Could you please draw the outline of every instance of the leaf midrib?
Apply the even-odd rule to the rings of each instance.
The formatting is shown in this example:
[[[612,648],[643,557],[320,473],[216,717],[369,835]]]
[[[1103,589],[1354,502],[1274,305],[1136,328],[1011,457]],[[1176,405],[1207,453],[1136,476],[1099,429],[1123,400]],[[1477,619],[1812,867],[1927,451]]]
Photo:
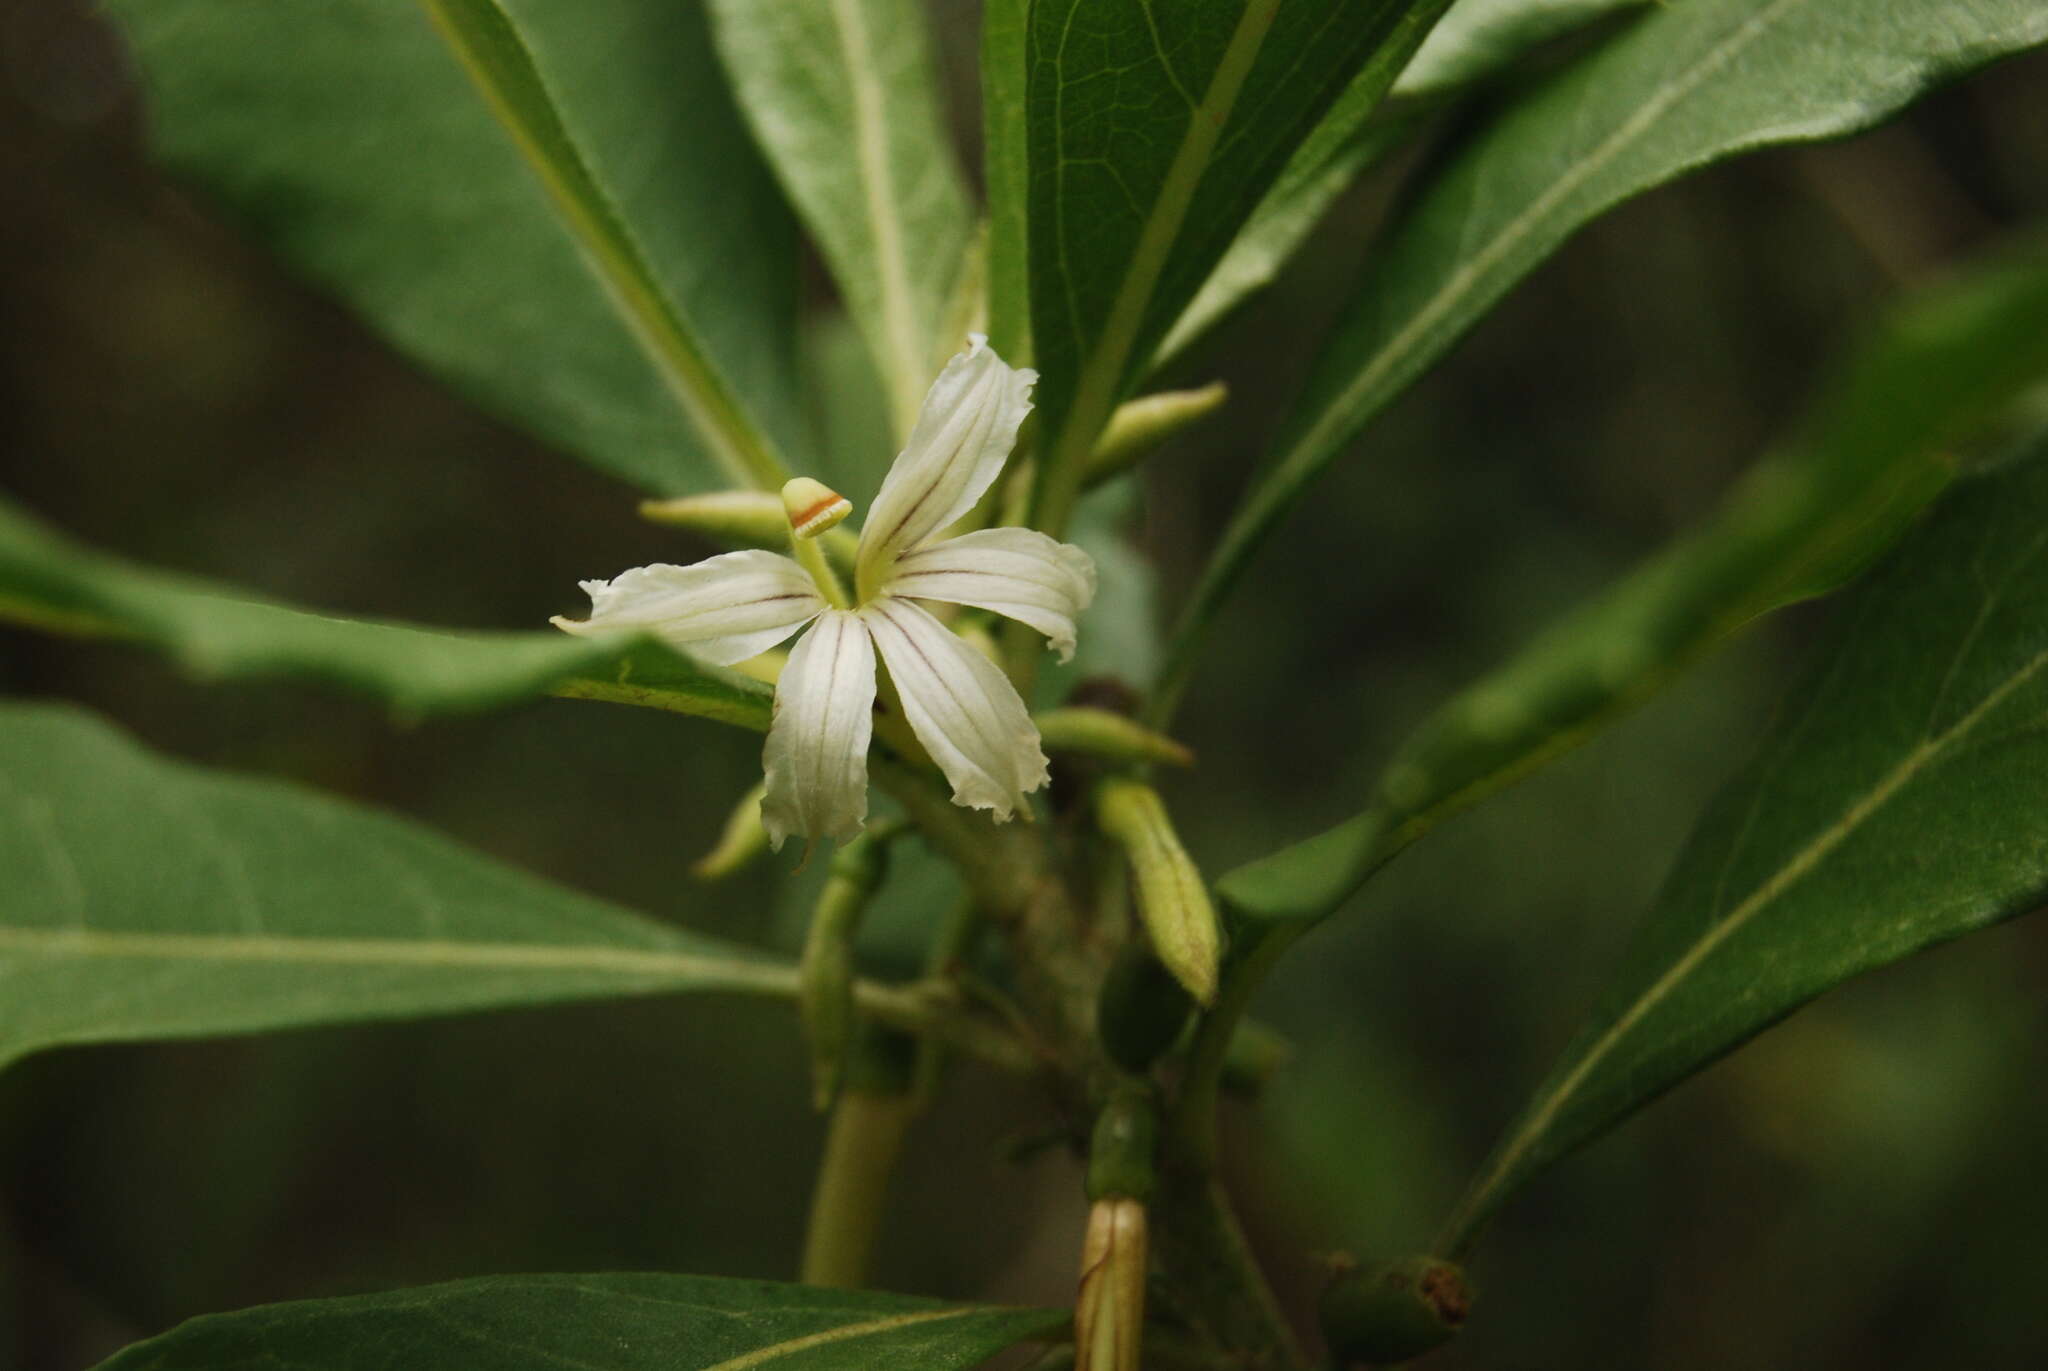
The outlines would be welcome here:
[[[856,149],[863,200],[874,239],[883,332],[887,340],[890,401],[898,437],[907,434],[920,408],[927,344],[920,332],[911,297],[902,223],[898,214],[886,133],[883,95],[876,81],[872,49],[859,0],[832,0],[832,14],[853,98]]]
[[[1116,401],[1125,366],[1155,288],[1224,129],[1278,10],[1279,0],[1253,0],[1245,8],[1198,105],[1191,106],[1189,122],[1141,231],[1094,348],[1088,353],[1049,460],[1038,525],[1056,535],[1061,531],[1075,501],[1089,454]],[[1063,230],[1059,237],[1063,253],[1068,236]],[[1162,51],[1161,61],[1178,87]],[[1081,317],[1070,304],[1069,318]],[[1064,215],[1067,196],[1058,198]],[[1074,275],[1065,272],[1069,290]]]
[[[857,1324],[848,1324],[776,1343],[706,1367],[702,1371],[748,1371],[752,1368],[823,1345],[884,1333],[909,1325],[965,1316],[984,1311],[970,1307],[920,1311],[884,1317]]]
[[[551,107],[545,113],[553,139],[564,150],[566,161],[554,155],[541,128],[529,121],[447,0],[420,0],[434,24],[540,182],[568,230],[605,287],[608,296],[720,466],[739,484],[776,490],[788,474],[767,436],[747,419],[663,291],[640,248],[572,137]],[[468,0],[488,10],[517,49],[537,89],[547,85],[520,30],[499,0]]]
[[[1470,257],[1388,341],[1296,445],[1286,461],[1291,467],[1299,456],[1343,441],[1332,433],[1347,426],[1343,414],[1360,395],[1369,393],[1466,294],[1544,220],[1556,207],[1654,127],[1673,108],[1805,0],[1777,0],[1742,23],[1688,71],[1662,88],[1591,152],[1570,167],[1522,212],[1509,221],[1486,246]]]
[[[1814,869],[1929,765],[1965,736],[2011,694],[2048,666],[2048,650],[2036,654],[1942,733],[1925,739],[1832,823],[1806,843],[1745,898],[1717,921],[1601,1035],[1509,1140],[1448,1225],[1454,1235],[1468,1231],[1476,1215],[1485,1211],[1488,1198],[1509,1178],[1598,1066],[1656,1006],[1681,985],[1713,952]]]

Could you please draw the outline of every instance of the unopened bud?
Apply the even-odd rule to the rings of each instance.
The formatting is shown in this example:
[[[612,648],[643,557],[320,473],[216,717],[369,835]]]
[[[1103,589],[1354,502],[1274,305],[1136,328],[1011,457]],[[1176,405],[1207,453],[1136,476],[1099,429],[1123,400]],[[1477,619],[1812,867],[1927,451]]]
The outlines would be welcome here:
[[[718,880],[735,874],[767,850],[768,840],[760,811],[765,783],[758,783],[741,798],[727,819],[718,841],[711,851],[691,866],[691,873],[700,880]]]
[[[1218,409],[1227,398],[1227,388],[1220,380],[1198,389],[1155,393],[1126,402],[1114,412],[1091,454],[1084,478],[1089,485],[1097,484],[1135,465],[1185,428]]]
[[[1075,1371],[1138,1371],[1142,1347],[1147,1265],[1147,1216],[1143,1203],[1127,1196],[1097,1200],[1091,1207],[1082,1255],[1080,1284],[1075,1309]]]
[[[785,545],[788,535],[788,521],[780,500],[771,492],[752,490],[729,490],[672,499],[642,501],[638,510],[649,521],[687,528],[703,534],[723,545],[748,548],[773,548]]]
[[[1069,706],[1043,711],[1033,717],[1046,750],[1079,753],[1121,762],[1156,763],[1185,767],[1193,765],[1194,754],[1184,745],[1115,711],[1087,706]]]
[[[1439,1258],[1420,1256],[1373,1262],[1341,1270],[1320,1299],[1319,1317],[1333,1356],[1341,1367],[1395,1364],[1416,1358],[1450,1340],[1460,1329],[1473,1298],[1461,1267]]]
[[[1216,996],[1222,933],[1202,875],[1181,844],[1157,792],[1143,783],[1119,778],[1102,782],[1095,797],[1100,830],[1123,847],[1135,881],[1139,914],[1160,961],[1196,1000],[1207,1006]]]
[[[782,487],[781,497],[789,531],[797,539],[814,538],[841,523],[853,510],[850,501],[815,479],[807,477],[794,477]]]

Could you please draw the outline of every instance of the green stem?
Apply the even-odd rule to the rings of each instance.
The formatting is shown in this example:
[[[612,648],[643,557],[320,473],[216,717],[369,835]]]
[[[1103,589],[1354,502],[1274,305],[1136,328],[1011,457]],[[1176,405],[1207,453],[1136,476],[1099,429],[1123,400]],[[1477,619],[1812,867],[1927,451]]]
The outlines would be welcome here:
[[[889,1184],[907,1128],[916,1110],[907,1092],[848,1089],[841,1095],[833,1111],[812,1202],[800,1273],[802,1283],[821,1287],[852,1289],[866,1285]]]
[[[1216,1118],[1221,1085],[1232,1042],[1253,997],[1279,958],[1311,926],[1305,923],[1256,924],[1226,966],[1214,1006],[1203,1015],[1190,1051],[1188,1064],[1171,1125],[1176,1142],[1176,1154],[1204,1173],[1214,1172],[1217,1157]]]

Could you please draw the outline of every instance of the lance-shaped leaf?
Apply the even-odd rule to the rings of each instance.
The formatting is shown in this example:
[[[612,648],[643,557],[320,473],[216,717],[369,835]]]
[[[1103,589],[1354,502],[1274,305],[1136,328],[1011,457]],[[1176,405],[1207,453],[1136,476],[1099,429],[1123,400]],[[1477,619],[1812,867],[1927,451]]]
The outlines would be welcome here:
[[[1364,71],[1383,94],[1449,0],[1368,0],[1335,6],[1319,0],[1254,0],[1177,9],[1166,23],[1146,0],[1043,0],[1033,6],[1026,40],[1032,318],[1036,362],[1044,375],[1037,397],[1050,455],[1041,499],[1047,525],[1057,530],[1071,510],[1089,449],[1131,380],[1212,268],[1288,158],[1343,89]]]
[[[1599,1132],[1831,986],[1920,949],[2038,907],[2048,895],[2048,455],[2048,451],[2026,462],[1957,484],[1930,519],[1842,609],[1843,633],[1815,675],[1786,701],[1757,758],[1713,802],[1596,1010],[1468,1193],[1451,1225],[1452,1241],[1462,1246],[1489,1212],[1536,1169]]]
[[[886,1367],[910,1371],[965,1371],[1017,1342],[1052,1334],[1067,1320],[1060,1312],[954,1304],[876,1292],[832,1290],[759,1281],[660,1274],[495,1276],[378,1294],[288,1303],[199,1318],[102,1362],[97,1371],[375,1371],[453,1367],[473,1371],[745,1371],[752,1368],[833,1371]]]
[[[1502,73],[1534,48],[1619,11],[1639,8],[1650,0],[1458,0],[1430,32],[1389,93],[1383,92],[1371,70],[1354,80],[1295,153],[1153,356],[1154,368],[1173,357],[1242,300],[1271,281],[1335,201],[1364,171],[1408,139],[1441,104]]]
[[[220,774],[151,755],[100,721],[68,707],[0,705],[0,983],[0,1064],[57,1044],[208,1036],[614,996],[709,990],[788,996],[795,991],[795,968],[624,911],[488,860],[408,822],[275,782]]]
[[[384,698],[404,715],[483,709],[515,703],[550,692],[666,708],[766,731],[772,691],[758,681],[702,664],[653,643],[606,644],[555,632],[459,632],[307,611],[192,576],[144,568],[81,546],[0,502],[0,618],[62,632],[136,640],[163,651],[200,679],[297,676],[328,680]]]
[[[791,345],[796,263],[794,229],[725,92],[697,0],[333,0],[310,6],[259,0],[106,0],[141,69],[154,150],[176,173],[199,184],[267,247],[342,299],[396,345],[477,403],[612,473],[664,494],[739,480],[772,485],[792,433],[775,425],[798,412]]]
[[[1228,528],[1181,617],[1162,695],[1169,705],[1192,670],[1200,639],[1256,549],[1312,479],[1404,388],[1443,355],[1490,306],[1588,220],[1630,196],[1721,158],[1767,145],[1839,135],[1875,123],[1943,81],[2048,39],[2048,7],[2029,0],[1688,0],[1658,7],[1506,113],[1439,174],[1372,257],[1358,294],[1313,371],[1301,406]]]
[[[1372,805],[1361,816],[1229,874],[1218,886],[1238,909],[1268,917],[1315,918],[1327,914],[1391,857],[1430,827],[1574,745],[1613,716],[1652,693],[1714,643],[1761,612],[1835,586],[1889,544],[1949,475],[1945,449],[2048,373],[2048,245],[2037,244],[1915,301],[1857,356],[1787,448],[1753,472],[1709,525],[1656,558],[1434,714],[1388,763]]]
[[[718,44],[752,128],[818,244],[885,380],[898,433],[907,433],[933,375],[942,310],[971,225],[967,197],[943,129],[923,10],[914,0],[711,0]],[[957,351],[963,340],[954,339],[938,356]]]
[[[987,277],[988,335],[995,350],[1015,366],[1033,363],[1029,312],[1028,215],[1029,172],[1027,148],[1026,53],[1030,0],[984,0],[980,52],[984,176],[989,227]]]

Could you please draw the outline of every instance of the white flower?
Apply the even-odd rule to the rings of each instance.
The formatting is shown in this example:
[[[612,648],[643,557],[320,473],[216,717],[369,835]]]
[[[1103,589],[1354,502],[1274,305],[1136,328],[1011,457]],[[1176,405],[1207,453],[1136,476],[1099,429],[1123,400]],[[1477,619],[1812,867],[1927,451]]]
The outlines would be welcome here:
[[[866,763],[875,697],[877,650],[902,701],[908,724],[952,785],[954,802],[1008,819],[1047,778],[1047,761],[1026,707],[1004,674],[917,603],[920,599],[983,608],[1020,621],[1044,634],[1065,661],[1074,650],[1075,620],[1094,596],[1095,570],[1086,552],[1027,528],[993,528],[944,539],[940,533],[969,512],[999,475],[1027,411],[1035,372],[1010,368],[975,334],[967,351],[953,358],[932,385],[905,447],[885,478],[859,538],[852,606],[836,608],[798,560],[762,550],[727,553],[689,566],[653,565],[629,570],[613,580],[582,582],[594,605],[587,621],[553,620],[572,634],[645,632],[709,662],[727,666],[764,652],[808,625],[779,676],[764,757],[763,821],[776,848],[791,834],[846,839],[861,829],[866,813]]]

